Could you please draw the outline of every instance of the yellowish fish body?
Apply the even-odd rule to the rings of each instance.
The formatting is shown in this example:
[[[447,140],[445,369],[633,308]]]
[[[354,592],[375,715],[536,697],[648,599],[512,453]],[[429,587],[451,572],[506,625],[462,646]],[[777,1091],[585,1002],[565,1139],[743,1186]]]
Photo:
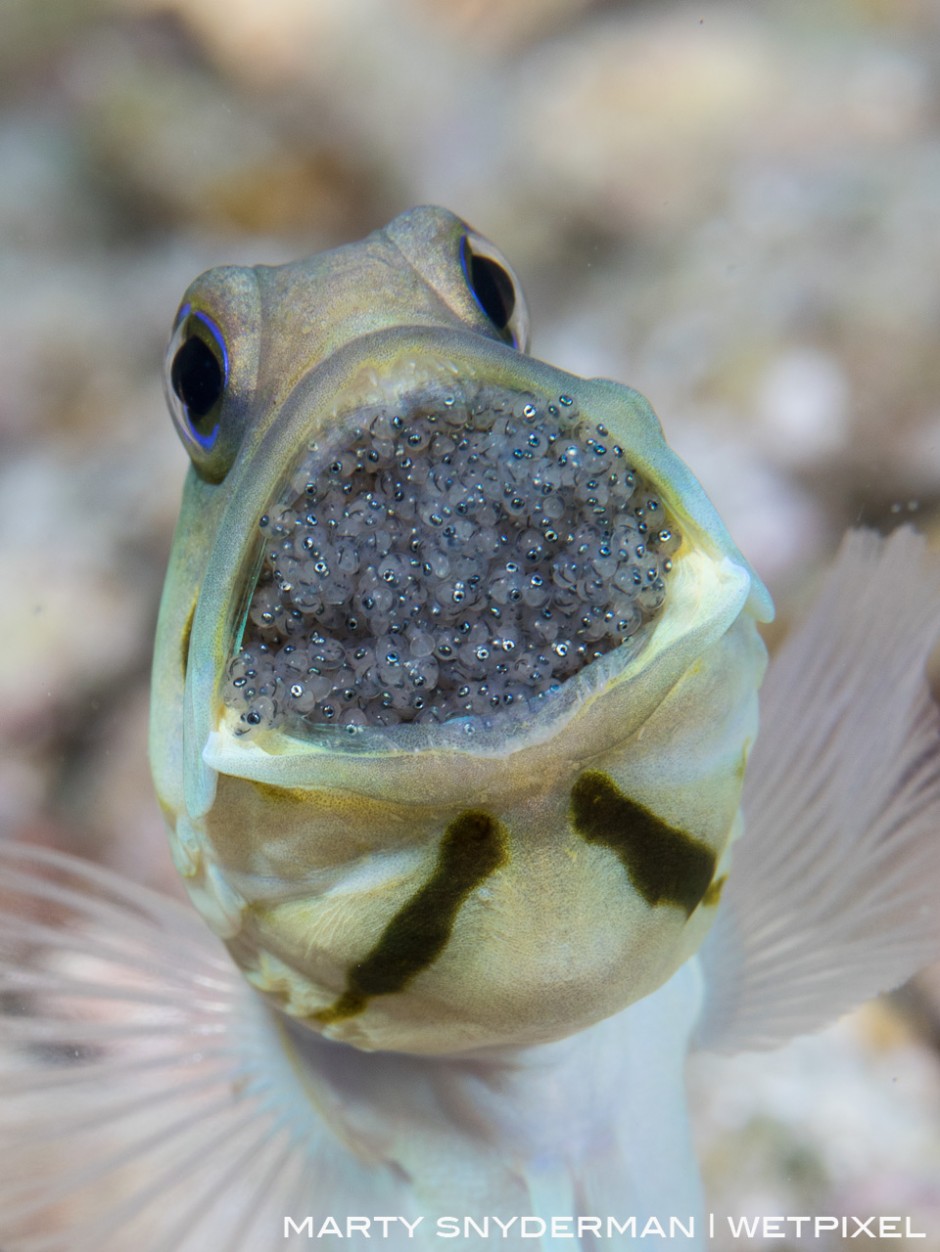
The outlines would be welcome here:
[[[256,986],[286,1012],[329,1036],[363,1047],[435,1054],[560,1038],[614,1013],[657,988],[697,949],[715,910],[738,817],[745,761],[756,732],[756,692],[765,661],[755,624],[770,603],[692,476],[666,446],[654,415],[640,395],[614,383],[580,380],[525,356],[509,343],[514,328],[488,319],[474,290],[465,251],[474,245],[507,284],[515,281],[493,250],[445,211],[419,208],[357,245],[281,269],[212,270],[187,291],[170,351],[170,398],[193,457],[160,620],[154,678],[152,753],[159,797],[173,824],[175,859],[197,906]],[[445,429],[476,438],[481,394],[517,417],[528,407],[563,433],[558,443],[526,470],[538,475],[572,459],[570,440],[587,427],[602,430],[644,484],[651,484],[682,540],[672,555],[663,608],[634,641],[588,664],[540,703],[491,715],[375,727],[363,716],[350,726],[263,725],[254,732],[221,695],[228,666],[238,652],[262,543],[285,506],[284,487],[305,448],[313,448],[311,479],[327,478],[341,441],[384,410],[407,423],[415,412],[442,430],[456,401],[468,415]],[[205,346],[216,356],[218,394],[209,413],[191,413],[207,403],[198,388]],[[375,495],[366,460],[356,475],[358,500]],[[497,480],[487,487],[500,502],[509,490]],[[406,643],[407,624],[383,638]],[[512,286],[512,316],[519,317],[521,294]],[[512,557],[519,532],[503,538]],[[361,627],[353,643],[372,643]]]
[[[451,213],[423,207],[359,243],[288,267],[210,270],[185,293],[167,353],[167,397],[191,462],[158,626],[150,752],[176,864],[208,929],[192,911],[70,856],[0,840],[0,1242],[5,1252],[271,1252],[321,1239],[413,1252],[454,1245],[524,1252],[630,1246],[648,1238],[690,1250],[708,1245],[705,1206],[691,1142],[684,1073],[689,1050],[772,1047],[901,982],[940,953],[940,717],[925,674],[940,628],[940,563],[913,533],[849,535],[808,619],[771,663],[756,715],[770,600],[640,395],[612,382],[577,379],[527,356],[523,297],[504,258]]]

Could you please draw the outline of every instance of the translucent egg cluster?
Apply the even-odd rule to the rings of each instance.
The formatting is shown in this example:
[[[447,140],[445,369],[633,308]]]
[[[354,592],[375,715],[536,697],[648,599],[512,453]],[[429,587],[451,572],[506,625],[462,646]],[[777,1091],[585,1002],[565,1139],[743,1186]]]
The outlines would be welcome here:
[[[240,713],[240,731],[277,724],[298,733],[305,725],[376,726],[484,717],[538,703],[589,663],[629,640],[638,640],[664,601],[666,576],[679,539],[662,503],[603,426],[582,418],[568,395],[551,402],[503,388],[484,386],[459,391],[412,396],[399,404],[351,412],[336,433],[307,448],[275,510],[260,519],[265,554],[238,654],[230,665],[224,699]]]

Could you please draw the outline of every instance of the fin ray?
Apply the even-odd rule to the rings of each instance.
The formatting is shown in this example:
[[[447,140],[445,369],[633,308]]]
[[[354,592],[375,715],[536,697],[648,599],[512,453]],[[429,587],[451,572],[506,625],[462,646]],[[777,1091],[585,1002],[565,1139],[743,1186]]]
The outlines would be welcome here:
[[[869,532],[850,532],[808,618],[770,663],[761,704],[761,728],[744,783],[745,836],[735,847],[730,877],[714,927],[701,950],[707,990],[698,1046],[727,1050],[773,1046],[796,1034],[817,1029],[860,1002],[897,985],[940,954],[940,919],[935,903],[940,874],[940,711],[931,694],[925,667],[940,634],[940,560],[913,531],[903,528],[885,540]]]
[[[133,960],[141,969],[152,970],[171,980],[192,984],[193,974],[189,971],[190,941],[200,926],[191,912],[184,906],[168,898],[156,897],[165,910],[149,901],[145,889],[117,880],[103,897],[101,870],[43,848],[8,843],[0,845],[0,904],[9,893],[17,899],[17,928],[0,927],[0,955],[5,960],[29,939],[40,944],[59,940],[61,915],[68,917],[71,928],[71,951],[84,951],[103,960],[115,959],[124,966]],[[198,981],[208,990],[214,986],[223,991],[229,986],[225,961],[214,954],[210,961],[204,944],[199,946],[203,960],[198,967]],[[113,898],[118,886],[128,888],[125,904]],[[25,850],[33,855],[33,868],[22,869]],[[161,932],[161,946],[153,947],[154,926]],[[52,881],[42,875],[56,874]]]
[[[125,1252],[131,1245],[174,1252],[196,1252],[227,1230],[233,1247],[247,1225],[259,1231],[251,1252],[284,1246],[280,1221],[254,1177],[273,1178],[279,1169],[303,1188],[307,1210],[317,1189],[307,1172],[311,1156],[286,1122],[296,1114],[298,1092],[278,1087],[269,1074],[267,1012],[208,929],[184,907],[61,853],[0,841],[0,1245],[9,1252]],[[312,1140],[319,1134],[317,1115],[311,1107],[308,1127]]]

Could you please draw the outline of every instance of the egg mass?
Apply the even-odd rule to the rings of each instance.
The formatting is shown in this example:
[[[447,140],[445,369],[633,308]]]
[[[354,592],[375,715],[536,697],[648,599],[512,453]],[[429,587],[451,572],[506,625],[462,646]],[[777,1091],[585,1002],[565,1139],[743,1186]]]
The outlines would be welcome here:
[[[265,553],[237,655],[230,665],[224,700],[240,712],[241,730],[282,725],[296,733],[308,725],[382,726],[488,715],[540,701],[588,664],[627,642],[637,648],[662,605],[679,535],[660,497],[603,425],[582,417],[568,394],[549,403],[531,394],[493,386],[460,387],[411,396],[402,404],[362,409],[347,416],[339,436],[311,442],[294,471],[275,511],[260,518]]]

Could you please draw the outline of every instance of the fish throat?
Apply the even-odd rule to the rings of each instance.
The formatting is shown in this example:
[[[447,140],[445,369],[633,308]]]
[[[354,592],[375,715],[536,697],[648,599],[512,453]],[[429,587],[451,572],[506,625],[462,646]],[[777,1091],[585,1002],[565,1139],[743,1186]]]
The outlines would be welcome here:
[[[275,726],[297,736],[324,726],[358,728],[477,719],[538,707],[580,671],[616,648],[640,649],[665,601],[669,573],[680,538],[661,498],[603,426],[581,415],[572,396],[543,397],[491,384],[431,385],[393,401],[354,409],[304,447],[270,511],[258,520],[264,557],[224,688],[224,701],[238,713],[238,734]]]

